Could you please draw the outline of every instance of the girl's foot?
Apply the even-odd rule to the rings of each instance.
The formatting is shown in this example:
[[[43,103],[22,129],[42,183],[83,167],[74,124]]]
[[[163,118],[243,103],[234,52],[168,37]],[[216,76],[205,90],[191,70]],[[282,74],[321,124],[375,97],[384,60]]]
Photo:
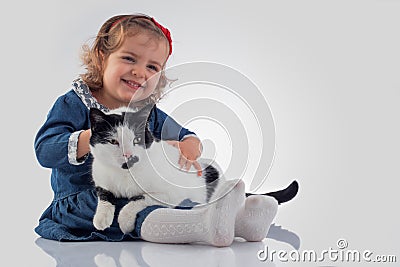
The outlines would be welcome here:
[[[271,224],[277,212],[278,204],[277,200],[272,197],[261,195],[254,195],[247,197],[244,204],[237,214],[235,225],[235,237],[241,237],[248,241],[261,241],[266,237]]]
[[[229,246],[233,242],[235,230],[235,221],[239,208],[243,205],[245,193],[244,192],[244,185],[243,181],[232,180],[225,183],[218,192],[219,199],[213,203],[190,210],[163,208],[155,210],[148,215],[141,226],[141,235],[144,240],[159,243],[185,243],[202,242],[219,247]]]

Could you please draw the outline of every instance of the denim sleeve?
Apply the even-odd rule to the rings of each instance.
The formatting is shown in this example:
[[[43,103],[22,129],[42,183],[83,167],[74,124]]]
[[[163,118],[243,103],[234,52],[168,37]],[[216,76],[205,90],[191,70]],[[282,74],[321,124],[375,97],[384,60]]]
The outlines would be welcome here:
[[[71,134],[77,131],[88,129],[89,125],[88,118],[88,111],[86,107],[74,94],[67,94],[57,99],[57,100],[48,114],[45,122],[38,132],[35,139],[34,145],[36,156],[40,165],[47,168],[59,168],[70,164],[68,157],[69,153],[68,149],[69,141]]]
[[[195,136],[197,137],[195,133],[183,127],[173,119],[164,112],[158,108],[154,108],[150,114],[149,122],[150,126],[150,129],[155,137],[162,140],[172,140],[181,141],[185,138],[189,136]]]

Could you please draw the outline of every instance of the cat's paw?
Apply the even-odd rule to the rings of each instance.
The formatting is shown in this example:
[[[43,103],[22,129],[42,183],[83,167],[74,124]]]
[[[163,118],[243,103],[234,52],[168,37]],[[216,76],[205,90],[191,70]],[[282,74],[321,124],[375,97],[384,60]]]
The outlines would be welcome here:
[[[98,230],[104,230],[109,227],[110,227],[112,223],[114,218],[115,206],[110,203],[99,203],[95,214],[93,219],[93,223],[94,227]]]
[[[137,200],[139,201],[132,201],[127,204],[123,207],[119,213],[118,220],[119,226],[122,232],[125,234],[132,232],[135,226],[135,224],[137,213],[146,207],[145,202],[141,200]]]
[[[132,208],[130,207],[125,206],[120,212],[118,218],[119,228],[120,226],[121,231],[125,234],[132,232],[135,226],[136,217],[138,213],[130,209]]]

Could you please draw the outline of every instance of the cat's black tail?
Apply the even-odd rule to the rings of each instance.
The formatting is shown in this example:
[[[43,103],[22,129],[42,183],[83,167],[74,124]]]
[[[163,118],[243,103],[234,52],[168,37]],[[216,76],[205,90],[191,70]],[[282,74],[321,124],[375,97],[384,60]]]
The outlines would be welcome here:
[[[274,198],[278,201],[278,205],[279,204],[289,201],[295,197],[298,191],[299,187],[299,185],[297,181],[295,180],[286,188],[278,191],[260,194],[254,193],[256,194],[250,193],[246,193],[246,197],[253,195],[265,195],[270,196]]]

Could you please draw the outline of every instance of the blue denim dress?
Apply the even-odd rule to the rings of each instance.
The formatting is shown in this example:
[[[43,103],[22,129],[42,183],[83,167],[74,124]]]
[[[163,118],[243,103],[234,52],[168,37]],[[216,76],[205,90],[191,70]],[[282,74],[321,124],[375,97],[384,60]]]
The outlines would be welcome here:
[[[73,82],[73,89],[58,98],[48,114],[45,123],[38,131],[34,145],[36,156],[40,165],[46,168],[51,168],[51,186],[54,193],[53,201],[40,217],[38,226],[35,228],[35,232],[44,238],[62,241],[88,241],[95,240],[118,241],[136,239],[140,238],[140,227],[147,215],[153,210],[162,207],[157,205],[148,207],[138,213],[134,231],[128,234],[123,234],[120,230],[116,219],[120,209],[127,203],[128,199],[120,199],[116,206],[115,216],[111,227],[103,231],[95,229],[92,222],[97,205],[97,197],[91,177],[91,164],[93,159],[90,154],[80,159],[76,160],[76,148],[78,137],[81,131],[90,128],[89,109],[95,107],[106,111],[108,110],[93,98],[87,85],[82,80],[78,79]],[[160,109],[154,108],[149,117],[149,128],[157,138],[165,140],[180,140],[194,133],[182,127]]]

